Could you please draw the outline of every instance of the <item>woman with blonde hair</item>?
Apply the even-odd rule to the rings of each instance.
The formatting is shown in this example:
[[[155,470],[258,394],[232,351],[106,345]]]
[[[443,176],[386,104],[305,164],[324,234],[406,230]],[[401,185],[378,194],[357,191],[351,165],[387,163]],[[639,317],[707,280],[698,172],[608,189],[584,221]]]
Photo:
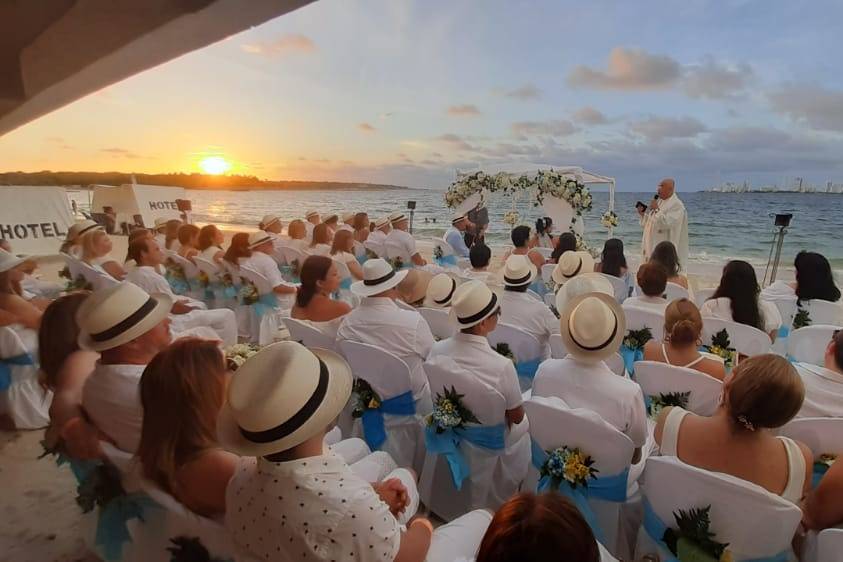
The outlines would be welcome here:
[[[4,250],[0,250],[0,311],[4,312],[2,319],[5,324],[20,324],[26,328],[37,330],[40,324],[42,316],[42,310],[34,304],[23,297],[21,283],[25,276],[24,271],[26,260],[15,256]]]
[[[121,281],[125,278],[126,272],[122,265],[109,255],[113,247],[110,237],[104,230],[96,229],[82,235],[81,242],[82,251],[81,260],[96,269],[109,275],[116,280]]]
[[[177,252],[179,255],[189,260],[199,253],[198,247],[200,230],[197,226],[190,224],[185,224],[180,227],[178,231],[178,238],[180,246]]]
[[[164,245],[166,249],[176,252],[179,250],[180,244],[178,237],[179,230],[183,223],[178,219],[173,219],[166,222],[164,234],[165,243]]]
[[[307,243],[306,239],[307,235],[307,230],[304,221],[296,219],[289,223],[288,228],[288,235],[290,239],[290,246],[300,251],[304,251],[307,247]]]
[[[223,354],[215,341],[188,338],[178,340],[154,357],[143,372],[139,385],[140,399],[143,409],[143,420],[141,440],[137,453],[144,475],[195,513],[207,517],[221,517],[225,512],[225,493],[228,482],[234,473],[238,457],[221,449],[217,444],[216,429],[217,417],[224,401],[228,375]]]
[[[306,251],[309,255],[315,255],[328,256],[331,251],[331,231],[329,226],[325,223],[314,225],[312,239],[310,244]]]
[[[198,243],[197,248],[200,255],[207,260],[215,262],[219,262],[225,253],[222,248],[225,239],[221,230],[214,225],[206,225],[200,229],[198,237]]]
[[[679,407],[667,407],[661,411],[655,430],[655,439],[660,446],[662,455],[674,456],[686,463],[709,471],[725,473],[758,485],[796,505],[811,488],[813,455],[806,445],[785,437],[777,436],[771,431],[789,422],[801,409],[805,392],[801,378],[795,369],[785,358],[772,354],[765,354],[752,357],[741,362],[724,381],[721,403],[712,417],[697,416]]]
[[[354,241],[353,232],[346,230],[338,230],[335,234],[330,254],[331,258],[337,261],[344,263],[348,268],[354,281],[363,279],[362,267],[354,255]]]
[[[688,299],[684,298],[675,300],[668,304],[665,313],[664,339],[661,343],[651,339],[644,347],[644,360],[660,362],[675,366],[694,369],[720,380],[724,379],[726,373],[723,361],[711,355],[700,353],[698,349],[702,342],[703,321],[699,311],[695,304]]]

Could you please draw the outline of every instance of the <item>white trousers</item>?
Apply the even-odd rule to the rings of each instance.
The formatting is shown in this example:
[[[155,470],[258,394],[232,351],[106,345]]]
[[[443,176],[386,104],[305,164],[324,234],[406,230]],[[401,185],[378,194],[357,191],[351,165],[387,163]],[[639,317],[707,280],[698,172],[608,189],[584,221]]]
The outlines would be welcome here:
[[[235,316],[233,311],[228,309],[212,309],[210,310],[194,310],[186,314],[170,314],[172,332],[182,332],[199,327],[207,327],[214,331],[226,347],[237,344],[237,325]]]

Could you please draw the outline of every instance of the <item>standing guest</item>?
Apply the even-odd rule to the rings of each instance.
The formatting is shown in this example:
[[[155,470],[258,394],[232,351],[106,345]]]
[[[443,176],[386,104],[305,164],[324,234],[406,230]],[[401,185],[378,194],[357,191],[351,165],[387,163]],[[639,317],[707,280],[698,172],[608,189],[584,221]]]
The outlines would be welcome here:
[[[511,240],[513,244],[513,248],[510,253],[512,255],[526,255],[535,266],[539,269],[546,262],[541,253],[535,250],[535,240],[531,238],[531,231],[529,226],[521,225],[512,229],[511,234]]]
[[[220,449],[217,443],[216,422],[225,397],[227,373],[224,357],[216,342],[192,338],[186,338],[175,342],[155,356],[144,370],[140,380],[140,400],[143,416],[141,436],[137,454],[144,476],[196,514],[212,518],[222,517],[226,510],[226,486],[236,470],[238,456]]]
[[[834,334],[825,351],[823,366],[801,363],[795,364],[805,387],[805,400],[797,417],[830,417],[843,418],[843,331],[838,330]]]
[[[316,225],[321,224],[321,218],[319,213],[313,210],[311,210],[306,212],[305,217],[306,239],[308,243],[311,241],[312,237],[313,230]]]
[[[330,232],[331,237],[336,231],[338,227],[339,222],[339,218],[337,214],[330,214],[323,222],[328,228]]]
[[[361,212],[355,215],[353,224],[354,230],[354,239],[361,244],[366,241],[370,233],[370,221],[367,213]]]
[[[444,273],[439,273],[432,278],[428,284],[424,306],[431,308],[443,308],[450,307],[451,301],[455,291],[458,286],[456,280]]]
[[[200,229],[198,239],[198,245],[197,247],[200,257],[213,262],[219,262],[225,253],[222,248],[224,241],[224,234],[214,225],[206,225]]]
[[[782,323],[781,315],[774,303],[759,299],[760,289],[754,268],[748,262],[737,260],[729,262],[724,268],[720,283],[713,296],[703,304],[700,310],[704,318],[709,316],[748,325],[759,329],[769,334],[773,342]]]
[[[413,394],[417,400],[429,386],[422,365],[435,342],[426,320],[416,311],[401,308],[394,302],[401,297],[396,287],[407,276],[408,270],[395,271],[384,259],[368,259],[363,265],[363,280],[352,284],[351,292],[362,298],[360,305],[346,315],[337,332],[338,341],[351,341],[378,346],[404,360],[410,369]]]
[[[312,238],[306,253],[313,255],[319,255],[326,256],[330,254],[331,248],[331,229],[326,223],[322,223],[313,227]]]
[[[76,318],[79,329],[79,345],[81,349],[98,352],[101,356],[92,373],[84,383],[81,404],[90,422],[106,435],[123,451],[135,453],[140,441],[143,414],[139,394],[139,382],[143,370],[156,354],[170,344],[169,313],[173,303],[169,296],[162,294],[148,295],[144,290],[129,282],[93,292],[79,308]]]
[[[390,217],[390,222],[393,230],[386,236],[384,244],[388,246],[392,246],[400,250],[401,254],[407,255],[415,266],[423,266],[427,263],[422,257],[416,247],[416,242],[412,235],[408,232],[409,224],[409,219],[403,212],[394,212]]]
[[[568,500],[556,492],[537,494],[526,492],[514,496],[497,510],[484,536],[476,558],[476,562],[513,562],[551,560],[568,560],[580,562],[598,562],[602,559],[599,546],[590,527],[576,507]]]
[[[334,262],[329,257],[312,255],[305,259],[300,271],[301,283],[297,290],[295,304],[292,309],[291,316],[296,319],[309,321],[322,331],[334,337],[342,318],[352,310],[347,303],[332,299],[331,295],[339,289],[341,280]]]
[[[80,222],[75,223],[69,227],[66,237],[61,246],[59,252],[70,255],[77,258],[81,257],[81,237],[91,231],[97,229],[102,229],[102,226],[92,220],[85,220]]]
[[[307,247],[307,229],[305,225],[309,224],[297,219],[290,222],[288,226],[289,246],[301,251],[305,250]]]
[[[245,265],[262,275],[270,284],[273,288],[273,292],[279,295],[291,295],[296,293],[296,287],[284,280],[272,255],[274,249],[272,236],[264,232],[260,231],[249,234],[248,256],[240,259],[240,265]]]
[[[488,270],[491,260],[491,249],[485,243],[481,242],[472,246],[469,254],[469,258],[471,265],[470,269],[463,271],[462,276],[469,279],[481,281],[486,283],[490,282],[491,273]]]
[[[330,252],[331,258],[346,265],[354,280],[359,280],[363,278],[362,273],[362,269],[354,254],[354,239],[352,231],[345,229],[340,229],[335,234]]]
[[[500,321],[504,323],[521,329],[535,337],[545,350],[542,359],[549,355],[549,336],[560,332],[559,321],[547,305],[526,293],[530,285],[537,278],[537,271],[534,265],[525,256],[513,255],[506,260],[503,272],[504,290],[500,297],[501,316]]]
[[[594,260],[588,252],[580,251],[568,252],[560,256],[559,260],[551,275],[552,280],[556,285],[561,287],[578,276],[590,274],[594,273],[595,265]]]
[[[342,218],[343,224],[338,226],[337,230],[345,230],[354,233],[355,229],[354,224],[356,214],[351,212],[346,212],[342,214]]]
[[[179,228],[178,235],[180,246],[177,252],[179,255],[186,259],[191,259],[199,253],[198,247],[200,230],[197,226],[190,224],[184,224]]]
[[[154,220],[154,226],[153,228],[154,236],[156,240],[162,248],[166,247],[166,232],[168,219],[163,217],[159,217]]]
[[[667,283],[667,272],[662,266],[652,262],[648,262],[640,266],[636,276],[638,285],[643,294],[641,295],[628,298],[624,301],[624,305],[651,310],[664,315],[668,302],[665,295]]]
[[[828,470],[819,483],[808,495],[802,507],[803,511],[803,523],[807,530],[819,531],[827,528],[838,527],[843,523],[843,478],[843,462],[835,462]]]
[[[164,248],[174,252],[178,252],[180,246],[179,237],[179,230],[183,223],[180,219],[171,219],[167,221],[165,229],[165,241]]]
[[[682,268],[676,249],[672,242],[668,241],[664,241],[655,246],[648,262],[660,265],[666,270],[668,277],[668,282],[676,284],[688,290],[688,281],[687,277],[681,274]]]
[[[447,244],[451,247],[456,255],[463,258],[469,257],[470,251],[464,240],[464,234],[469,225],[469,222],[465,214],[460,214],[452,219],[451,225],[445,234],[444,239]]]
[[[644,360],[660,362],[675,366],[694,369],[722,381],[726,374],[723,361],[715,356],[700,353],[698,349],[702,342],[703,321],[699,311],[695,304],[686,298],[681,298],[673,301],[667,305],[665,311],[664,339],[661,343],[651,339],[644,347]]]
[[[551,255],[550,261],[553,263],[557,263],[563,254],[569,251],[577,251],[577,239],[573,232],[565,232],[560,234],[558,238],[554,249]]]
[[[725,473],[753,483],[797,505],[811,486],[811,470],[805,470],[813,465],[813,455],[806,445],[774,434],[774,430],[789,422],[801,408],[804,396],[804,387],[794,367],[785,358],[770,354],[762,354],[741,361],[724,383],[721,404],[713,416],[707,417],[694,415],[679,407],[667,407],[661,410],[654,434],[662,455],[676,457],[688,464],[711,471]]]
[[[551,234],[553,229],[553,223],[550,217],[538,218],[535,225],[536,230],[535,237],[535,245],[538,247],[553,249],[556,244],[556,238]]]
[[[683,267],[687,266],[688,250],[688,221],[687,212],[684,205],[675,193],[675,181],[671,178],[664,178],[658,186],[658,192],[645,211],[638,207],[640,222],[643,229],[642,246],[643,257],[645,261],[649,260],[656,246],[663,241],[670,241],[676,249],[679,257],[679,264]]]
[[[95,269],[107,274],[118,281],[125,279],[126,273],[122,265],[109,255],[113,246],[109,235],[102,229],[94,229],[81,236],[81,245],[82,249],[81,260]]]
[[[225,252],[222,259],[233,266],[238,267],[241,259],[249,257],[251,253],[249,249],[249,233],[235,233],[232,238],[229,247]]]
[[[42,309],[22,297],[21,283],[24,278],[23,268],[26,260],[15,256],[4,250],[0,250],[0,309],[6,313],[5,318],[13,323],[20,324],[25,328],[38,330],[43,314]]]
[[[623,242],[619,239],[613,238],[605,241],[600,263],[595,265],[595,271],[618,278],[624,281],[626,288],[625,295],[630,295],[633,287],[632,276],[628,270],[627,261],[625,256]]]

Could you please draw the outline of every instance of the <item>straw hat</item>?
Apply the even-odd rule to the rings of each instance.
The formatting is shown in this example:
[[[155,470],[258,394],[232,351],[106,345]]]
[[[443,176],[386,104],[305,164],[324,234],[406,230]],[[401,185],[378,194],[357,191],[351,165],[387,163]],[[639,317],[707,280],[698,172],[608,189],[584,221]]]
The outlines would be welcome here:
[[[459,329],[467,329],[479,324],[499,310],[498,297],[482,281],[469,281],[459,286],[453,294],[449,316]]]
[[[434,275],[430,272],[420,269],[410,269],[404,279],[398,284],[397,288],[404,301],[409,304],[413,304],[418,302],[425,298],[430,282]]]
[[[455,225],[466,219],[467,219],[467,215],[464,212],[453,217],[452,221],[452,225]]]
[[[537,278],[537,270],[534,264],[530,261],[526,255],[521,255],[513,254],[508,257],[504,265],[503,274],[504,285],[511,287],[521,287],[530,285]]]
[[[349,224],[353,221],[356,215],[355,213],[349,212],[345,212],[347,213],[343,213],[341,218],[344,223]]]
[[[408,219],[404,213],[400,211],[397,211],[390,214],[388,218],[390,222],[394,225]]]
[[[16,257],[16,256],[4,250],[0,249],[0,273],[6,272],[13,269],[26,261],[25,258]]]
[[[408,270],[395,271],[389,263],[380,258],[366,260],[362,267],[363,273],[363,280],[354,282],[351,287],[352,293],[362,297],[372,296],[383,292],[397,286],[408,274]]]
[[[273,224],[280,220],[276,215],[268,214],[263,217],[259,224],[259,229],[264,230]]]
[[[169,219],[165,217],[157,217],[154,221],[154,230],[158,231],[166,227],[167,223]]]
[[[564,309],[568,301],[580,295],[588,293],[602,293],[614,297],[614,288],[609,280],[599,273],[586,273],[577,276],[566,283],[557,291],[555,301],[557,310],[560,311]]]
[[[326,223],[332,220],[339,220],[339,216],[335,213],[328,214],[321,222]]]
[[[296,342],[278,342],[265,347],[239,367],[228,388],[226,400],[218,416],[217,431],[219,442],[226,449],[239,455],[259,457],[291,449],[324,431],[333,423],[348,401],[352,388],[352,376],[348,364],[336,353],[321,349],[309,349]]]
[[[581,274],[594,272],[594,260],[588,252],[576,251],[578,252],[565,252],[560,256],[557,264],[552,273],[552,280],[560,285]]]
[[[257,231],[249,234],[249,250],[253,249],[267,242],[273,241],[274,237],[264,231]]]
[[[93,292],[82,304],[76,314],[76,319],[80,332],[77,342],[81,348],[94,351],[102,351],[114,348],[129,342],[152,330],[168,316],[174,301],[169,295],[162,293],[147,294],[143,289],[129,282],[123,282],[111,287]]]
[[[70,242],[76,240],[86,233],[98,228],[102,230],[102,226],[92,220],[84,220],[71,225],[68,230],[65,241]]]
[[[442,308],[450,306],[452,298],[457,287],[457,281],[443,272],[433,277],[428,286],[425,299],[424,306],[432,308]]]
[[[305,219],[309,219],[313,217],[317,216],[320,214],[318,212],[313,210],[308,210],[305,215]]]
[[[602,293],[586,293],[569,300],[561,314],[561,336],[565,349],[575,358],[590,362],[597,362],[607,358],[618,350],[625,336],[625,317],[622,309],[613,296]]]
[[[381,217],[375,221],[375,228],[378,229],[382,228],[387,225],[391,223],[389,217]]]

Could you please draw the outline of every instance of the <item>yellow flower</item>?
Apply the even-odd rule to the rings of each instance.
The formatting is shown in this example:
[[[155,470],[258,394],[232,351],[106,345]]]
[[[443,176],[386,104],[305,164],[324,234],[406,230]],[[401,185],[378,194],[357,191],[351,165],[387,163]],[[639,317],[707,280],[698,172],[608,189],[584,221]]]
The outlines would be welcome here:
[[[728,550],[724,550],[719,559],[719,562],[734,562],[734,559],[732,553],[727,549]]]
[[[375,398],[374,397],[370,399],[368,406],[369,409],[377,409],[380,405],[380,401]]]

